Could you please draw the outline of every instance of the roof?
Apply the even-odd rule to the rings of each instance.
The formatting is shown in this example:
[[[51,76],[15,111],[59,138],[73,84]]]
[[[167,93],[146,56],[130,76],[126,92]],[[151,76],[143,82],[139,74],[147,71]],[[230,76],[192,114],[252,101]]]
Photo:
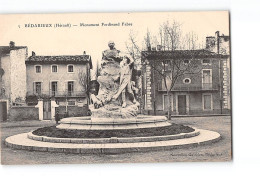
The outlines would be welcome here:
[[[4,55],[10,54],[11,49],[12,50],[16,50],[24,48],[26,48],[26,46],[16,46],[11,48],[8,46],[0,46],[0,54],[1,56]]]
[[[26,59],[25,63],[28,64],[33,64],[37,63],[46,64],[83,64],[90,63],[90,68],[92,68],[92,63],[91,56],[89,55],[60,55],[58,56],[31,56]]]
[[[214,52],[209,51],[204,49],[200,50],[183,50],[165,51],[143,51],[142,54],[142,59],[146,58],[147,59],[160,59],[160,58],[164,59],[165,58],[169,59],[178,58],[187,58],[187,59],[192,57],[195,58],[227,58],[228,56],[229,55],[218,54]]]

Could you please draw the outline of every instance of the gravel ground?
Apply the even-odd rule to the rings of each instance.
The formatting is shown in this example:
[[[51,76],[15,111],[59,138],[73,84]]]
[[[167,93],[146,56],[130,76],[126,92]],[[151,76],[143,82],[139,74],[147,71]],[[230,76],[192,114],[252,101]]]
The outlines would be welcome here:
[[[161,151],[128,153],[108,155],[102,154],[97,155],[83,154],[75,154],[55,153],[39,152],[20,150],[15,150],[7,147],[4,143],[5,138],[17,134],[34,130],[40,127],[42,127],[54,125],[54,122],[46,121],[48,122],[33,121],[11,122],[6,122],[1,124],[1,163],[5,165],[11,165],[15,164],[19,165],[28,164],[73,164],[96,163],[131,163],[136,162],[140,163],[147,162],[179,162],[181,161],[186,162],[195,161],[199,162],[206,161],[231,161],[231,116],[213,116],[211,117],[195,117],[175,118],[171,119],[173,123],[181,124],[204,129],[211,130],[221,133],[222,139],[216,143],[208,145],[200,146],[193,148],[173,149],[175,150]]]

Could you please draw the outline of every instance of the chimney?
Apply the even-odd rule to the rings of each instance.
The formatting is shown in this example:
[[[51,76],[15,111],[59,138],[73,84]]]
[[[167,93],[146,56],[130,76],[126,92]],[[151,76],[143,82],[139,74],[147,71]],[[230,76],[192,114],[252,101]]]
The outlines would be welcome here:
[[[10,40],[9,46],[10,48],[14,48],[15,46],[15,42],[11,41]]]
[[[86,51],[83,51],[83,55],[86,55]]]
[[[215,34],[215,38],[218,38],[219,36],[219,31],[216,31]]]
[[[216,44],[217,50],[218,55],[219,53],[219,31],[216,31],[215,34]]]
[[[35,56],[36,54],[33,50],[32,52],[32,56]]]

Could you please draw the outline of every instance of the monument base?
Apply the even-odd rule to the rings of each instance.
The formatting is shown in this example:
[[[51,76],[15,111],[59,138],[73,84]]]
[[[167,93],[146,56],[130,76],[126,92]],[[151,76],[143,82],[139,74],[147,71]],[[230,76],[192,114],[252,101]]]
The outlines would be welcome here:
[[[172,125],[168,122],[166,117],[164,116],[148,116],[140,115],[138,116],[126,119],[114,118],[96,118],[92,116],[88,117],[74,117],[62,119],[60,122],[60,125],[57,126],[57,128],[62,129],[68,129],[89,130],[103,130],[124,129],[146,128],[160,127]]]

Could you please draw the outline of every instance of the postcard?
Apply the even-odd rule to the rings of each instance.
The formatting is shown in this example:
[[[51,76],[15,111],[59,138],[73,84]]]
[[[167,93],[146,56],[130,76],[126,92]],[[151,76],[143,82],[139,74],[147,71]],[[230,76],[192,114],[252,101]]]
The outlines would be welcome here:
[[[41,164],[76,164],[101,163],[195,162],[232,161],[231,110],[231,89],[230,24],[228,11],[198,11],[196,12],[145,12],[123,13],[81,13],[47,14],[12,14],[0,15],[0,109],[1,131],[1,164],[6,165]]]

